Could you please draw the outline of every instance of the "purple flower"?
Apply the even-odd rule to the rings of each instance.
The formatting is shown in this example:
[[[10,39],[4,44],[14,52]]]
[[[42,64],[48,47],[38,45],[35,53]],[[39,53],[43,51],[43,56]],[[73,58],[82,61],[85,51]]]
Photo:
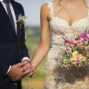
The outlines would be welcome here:
[[[64,43],[66,46],[67,41],[65,39]]]
[[[85,41],[88,37],[87,34],[87,33],[86,31],[85,33],[81,33],[81,38],[82,36]]]

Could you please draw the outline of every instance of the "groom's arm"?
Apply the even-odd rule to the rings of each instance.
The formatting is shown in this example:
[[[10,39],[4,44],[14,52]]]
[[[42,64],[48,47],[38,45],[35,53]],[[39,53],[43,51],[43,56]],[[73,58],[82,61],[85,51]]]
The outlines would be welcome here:
[[[23,70],[26,72],[23,72],[27,75],[25,76],[33,76],[31,75],[35,74],[35,72],[31,64],[31,60],[29,56],[28,51],[25,44],[25,29],[23,24],[22,29],[20,29],[21,33],[21,39],[20,37],[21,43],[21,54],[22,58],[21,61],[24,61],[26,63],[24,67],[23,66]],[[25,16],[23,7],[22,6],[20,7],[21,9],[22,16]]]
[[[20,30],[21,30],[21,40],[20,38],[21,42],[21,54],[22,58],[21,61],[27,60],[31,61],[29,56],[27,48],[25,44],[25,31],[24,24]],[[23,7],[21,6],[20,5],[22,16],[25,16]]]
[[[10,65],[5,63],[0,63],[0,80],[4,79],[5,75],[6,77],[7,72],[10,67]]]

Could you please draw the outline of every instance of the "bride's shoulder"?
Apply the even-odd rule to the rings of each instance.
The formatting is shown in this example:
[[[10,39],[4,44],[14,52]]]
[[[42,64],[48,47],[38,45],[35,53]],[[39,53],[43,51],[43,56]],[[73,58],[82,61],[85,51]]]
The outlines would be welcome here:
[[[41,7],[43,9],[49,9],[49,7],[52,2],[46,2],[48,3],[44,3]]]
[[[43,11],[47,13],[48,11],[49,13],[50,8],[49,10],[49,6],[51,2],[46,2],[48,3],[44,3],[41,7],[41,11]]]

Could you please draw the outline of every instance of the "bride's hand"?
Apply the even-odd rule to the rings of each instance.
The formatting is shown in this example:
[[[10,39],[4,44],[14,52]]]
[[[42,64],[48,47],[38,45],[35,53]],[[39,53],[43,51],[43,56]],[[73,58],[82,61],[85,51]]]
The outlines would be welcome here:
[[[35,71],[37,70],[33,67],[32,66],[31,72],[26,76],[33,77],[36,75]]]

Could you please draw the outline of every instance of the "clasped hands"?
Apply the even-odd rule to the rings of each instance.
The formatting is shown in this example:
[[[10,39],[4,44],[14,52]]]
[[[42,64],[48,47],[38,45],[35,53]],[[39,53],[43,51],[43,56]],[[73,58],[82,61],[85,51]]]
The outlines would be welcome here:
[[[25,77],[26,76],[33,77],[35,75],[35,71],[31,64],[31,62],[27,60],[26,60],[21,63],[19,63],[15,65],[11,66],[11,68],[8,74],[8,77],[13,81],[17,81]]]

